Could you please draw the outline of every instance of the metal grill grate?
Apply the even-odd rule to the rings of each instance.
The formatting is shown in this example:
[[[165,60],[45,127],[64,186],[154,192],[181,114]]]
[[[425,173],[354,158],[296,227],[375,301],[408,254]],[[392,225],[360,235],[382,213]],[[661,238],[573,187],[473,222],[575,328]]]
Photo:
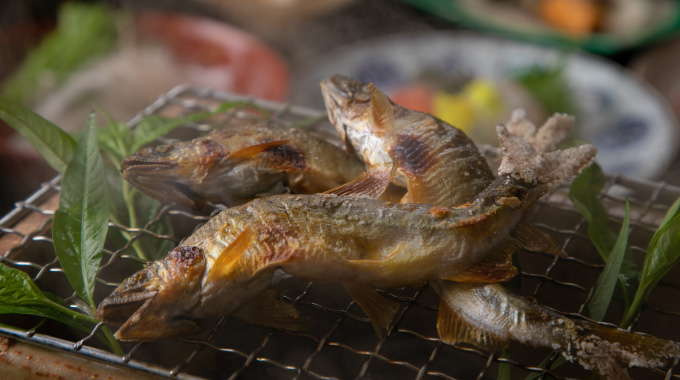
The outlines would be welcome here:
[[[285,277],[276,286],[286,291],[286,298],[314,321],[314,326],[302,333],[292,333],[259,327],[227,317],[200,337],[164,339],[156,342],[136,344],[124,343],[125,357],[113,355],[89,334],[72,331],[55,322],[42,323],[40,318],[0,316],[0,323],[20,328],[0,327],[2,335],[163,377],[183,379],[260,379],[351,379],[360,377],[374,379],[495,379],[500,364],[509,366],[513,379],[523,379],[534,373],[548,379],[585,378],[589,374],[577,365],[568,363],[550,372],[539,367],[540,362],[553,353],[512,342],[507,359],[466,345],[454,346],[442,343],[437,337],[436,322],[438,295],[426,285],[416,288],[380,291],[383,295],[400,302],[402,307],[390,334],[381,340],[377,337],[369,321],[339,286],[315,284]],[[518,256],[523,294],[567,314],[578,314],[588,300],[603,264],[587,238],[585,222],[568,200],[564,188],[545,197],[532,211],[531,218],[562,245],[569,256],[559,257],[521,251]],[[27,272],[41,288],[70,301],[73,294],[53,253],[50,227],[60,180],[56,177],[0,221],[0,250],[2,263]],[[680,196],[680,188],[665,184],[611,176],[601,196],[615,225],[620,225],[625,197],[631,201],[631,241],[636,262],[641,263],[646,246],[668,207]],[[657,287],[635,324],[635,330],[680,342],[680,272],[675,268]],[[109,228],[126,231],[137,239],[170,240],[175,244],[210,217],[206,213],[166,206],[144,229],[112,224]],[[173,116],[212,108],[222,101],[244,101],[241,97],[190,87],[178,87],[156,101],[131,122],[132,127],[146,114]],[[142,261],[132,254],[129,243],[121,247],[110,247],[105,253],[99,278],[97,300],[109,294],[118,283],[141,266]],[[250,103],[272,111],[271,117],[281,122],[292,123],[321,115],[316,111],[245,98]],[[680,368],[662,370],[629,370],[634,378],[655,379],[680,378]],[[177,236],[161,236],[150,230],[163,214],[171,218]],[[622,302],[615,298],[606,317],[606,321],[619,322]],[[209,129],[210,125],[196,124],[181,133],[197,134]],[[253,117],[250,113],[232,112],[224,118]],[[331,130],[325,122],[318,122],[317,131]]]

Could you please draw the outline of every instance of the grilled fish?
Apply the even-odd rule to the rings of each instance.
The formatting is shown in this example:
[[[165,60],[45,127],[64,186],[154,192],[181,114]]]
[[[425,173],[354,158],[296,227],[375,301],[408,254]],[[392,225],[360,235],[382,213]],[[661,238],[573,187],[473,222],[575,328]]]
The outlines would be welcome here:
[[[124,178],[143,193],[158,200],[188,204],[196,208],[203,208],[207,201],[221,203],[227,206],[239,205],[256,197],[290,192],[299,193],[312,193],[324,191],[349,182],[363,172],[364,166],[358,159],[349,155],[341,149],[298,129],[288,128],[269,122],[261,122],[215,129],[206,136],[187,141],[180,141],[158,146],[144,148],[123,160],[121,167]]]
[[[409,191],[403,202],[436,203],[451,207],[471,201],[471,194],[492,181],[485,162],[479,160],[472,142],[457,129],[427,114],[405,109],[391,103],[378,89],[351,78],[337,75],[323,81],[321,85],[330,119],[350,150],[359,152],[364,161],[370,163],[397,158],[403,175],[402,179]],[[491,351],[503,348],[510,339],[537,346],[549,347],[559,351],[569,360],[578,362],[588,369],[594,369],[607,378],[627,378],[624,366],[658,367],[664,365],[662,358],[677,357],[679,353],[678,344],[668,341],[636,335],[601,326],[589,321],[575,321],[527,300],[501,284],[460,283],[439,280],[432,283],[441,296],[438,326],[441,339],[449,343],[468,343]],[[551,152],[571,131],[572,118],[564,115],[555,115],[539,128],[524,118],[523,112],[516,112],[506,125],[510,133],[519,137],[535,151],[543,153]],[[560,248],[525,219],[520,221],[512,234],[521,239],[524,247],[531,250],[559,252]],[[516,151],[509,155],[505,152],[506,161],[512,159],[514,167],[522,167],[522,160],[533,159]]]
[[[376,166],[365,175],[326,194],[302,195],[280,195],[257,199],[246,204],[223,211],[200,228],[164,259],[156,262],[126,280],[99,305],[98,317],[106,322],[122,324],[115,337],[124,340],[153,340],[164,336],[190,333],[199,330],[199,321],[229,314],[284,328],[298,328],[301,319],[287,307],[278,308],[287,312],[288,319],[263,304],[261,295],[270,283],[275,269],[279,268],[291,275],[313,281],[341,284],[368,315],[379,333],[386,330],[398,305],[377,295],[372,287],[401,287],[436,280],[490,283],[508,280],[517,273],[510,260],[516,246],[509,233],[525,211],[554,186],[572,178],[594,159],[595,149],[588,145],[528,158],[527,154],[536,153],[528,145],[499,125],[499,137],[507,152],[497,178],[470,203],[456,208],[419,204],[394,204],[376,199],[391,181],[394,171],[393,165]],[[522,156],[517,162],[507,157],[516,153]],[[264,304],[280,306],[280,302],[272,301]]]

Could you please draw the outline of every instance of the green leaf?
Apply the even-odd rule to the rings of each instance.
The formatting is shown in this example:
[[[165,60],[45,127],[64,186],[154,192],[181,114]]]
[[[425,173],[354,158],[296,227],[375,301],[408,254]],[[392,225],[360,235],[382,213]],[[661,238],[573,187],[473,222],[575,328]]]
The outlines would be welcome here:
[[[103,244],[107,234],[109,211],[109,201],[106,183],[106,177],[101,156],[97,147],[97,138],[94,114],[91,114],[73,157],[66,170],[61,184],[60,205],[54,216],[53,223],[53,237],[56,254],[67,278],[79,296],[94,308],[93,295],[96,276],[102,255]]]
[[[22,105],[5,97],[0,96],[0,118],[13,128],[29,142],[42,156],[50,166],[60,173],[64,172],[68,163],[72,159],[76,144],[75,140],[58,127]]]
[[[628,200],[626,200],[626,210],[624,219],[618,237],[614,246],[606,261],[605,266],[597,282],[593,296],[586,306],[585,315],[592,319],[599,321],[603,320],[611,300],[622,266],[628,247],[628,240],[630,221],[630,208]]]
[[[575,207],[584,217],[588,223],[588,234],[601,257],[605,262],[618,237],[611,227],[608,214],[598,197],[604,187],[605,181],[604,175],[601,169],[597,164],[593,164],[582,172],[573,182],[570,189],[569,197]]]
[[[65,324],[73,328],[89,334],[93,329],[93,325],[99,322],[96,318],[73,311],[62,299],[49,293],[41,291],[25,272],[0,264],[0,314],[16,314],[31,315],[49,318]],[[96,334],[98,339],[105,343],[116,353],[122,354],[120,347],[116,341],[102,332]]]
[[[575,207],[584,217],[588,224],[588,234],[590,239],[605,263],[616,244],[618,236],[610,223],[607,211],[598,198],[604,187],[605,181],[604,175],[599,165],[593,164],[582,172],[573,182],[570,188],[569,197]],[[627,250],[623,259],[619,276],[619,283],[624,299],[624,303],[626,308],[631,304],[630,296],[637,285],[638,272],[637,267],[633,261],[631,251]]]
[[[72,310],[65,305],[62,300],[50,294],[42,292],[35,284],[25,272],[12,268],[0,263],[0,313],[5,314],[10,313],[32,315],[50,318],[82,330],[91,331],[92,326],[78,319],[78,313]],[[83,316],[84,320],[91,317]],[[96,324],[96,319],[92,321]]]
[[[633,320],[639,311],[643,304],[659,281],[676,265],[680,262],[680,197],[670,208],[667,212],[664,219],[652,238],[647,250],[638,288],[631,306],[626,312],[622,321],[621,326],[628,326]]]

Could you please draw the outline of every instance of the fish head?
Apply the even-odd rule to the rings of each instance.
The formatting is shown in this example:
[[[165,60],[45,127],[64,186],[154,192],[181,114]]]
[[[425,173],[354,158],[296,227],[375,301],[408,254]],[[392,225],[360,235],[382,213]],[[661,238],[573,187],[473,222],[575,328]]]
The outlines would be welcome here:
[[[221,162],[225,155],[220,147],[212,140],[205,138],[201,138],[190,141],[184,142],[177,142],[144,148],[123,159],[120,167],[123,177],[138,190],[152,198],[165,203],[172,203],[187,204],[198,209],[204,208],[208,199],[202,194],[201,187],[204,180],[213,169],[217,167],[216,163]]]
[[[116,339],[127,341],[151,341],[162,337],[197,333],[203,328],[204,320],[196,316],[197,309],[200,309],[202,277],[206,269],[206,259],[202,249],[194,245],[174,248],[164,259],[155,262],[128,278],[100,303],[96,316],[103,322],[121,326],[115,334]]]
[[[345,144],[348,151],[356,153],[366,164],[377,164],[391,161],[387,152],[387,140],[384,135],[384,131],[380,126],[374,125],[371,119],[371,111],[374,105],[371,100],[374,86],[344,75],[334,75],[321,82],[322,93],[329,117],[330,122],[334,125],[336,131]]]

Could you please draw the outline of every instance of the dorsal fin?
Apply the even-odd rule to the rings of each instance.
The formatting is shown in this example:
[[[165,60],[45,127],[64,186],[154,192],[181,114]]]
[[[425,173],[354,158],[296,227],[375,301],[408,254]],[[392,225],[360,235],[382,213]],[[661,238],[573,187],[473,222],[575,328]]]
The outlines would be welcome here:
[[[458,270],[458,268],[454,268],[451,273],[444,273],[439,277],[444,280],[459,282],[490,283],[507,281],[513,278],[518,272],[517,268],[512,263],[512,256],[519,248],[519,243],[516,239],[509,238],[493,248],[487,257],[463,270]]]
[[[363,173],[352,181],[343,185],[337,187],[324,192],[324,194],[333,194],[342,196],[365,197],[376,199],[380,197],[385,191],[389,185],[395,172],[397,167],[395,162],[388,162],[390,163],[377,164],[370,167]]]
[[[380,133],[390,133],[393,131],[395,120],[392,104],[384,93],[377,87],[370,83],[371,94],[370,107],[370,121],[375,130]]]
[[[236,151],[229,154],[228,158],[235,159],[237,158],[242,159],[246,159],[251,158],[265,151],[287,144],[291,141],[289,140],[275,140],[277,141],[272,141],[249,146]]]
[[[389,330],[390,324],[399,308],[399,304],[393,301],[387,299],[381,296],[368,284],[347,283],[342,285],[355,302],[359,305],[369,318],[378,336],[382,338]]]
[[[300,316],[296,308],[292,305],[283,301],[280,292],[271,289],[264,292],[242,306],[235,312],[232,315],[238,318],[254,324],[286,330],[297,331],[307,329],[311,324],[311,320]]]
[[[248,224],[231,243],[223,250],[215,261],[208,275],[208,281],[218,280],[230,274],[240,258],[253,242],[255,238],[255,233],[249,224]]]

